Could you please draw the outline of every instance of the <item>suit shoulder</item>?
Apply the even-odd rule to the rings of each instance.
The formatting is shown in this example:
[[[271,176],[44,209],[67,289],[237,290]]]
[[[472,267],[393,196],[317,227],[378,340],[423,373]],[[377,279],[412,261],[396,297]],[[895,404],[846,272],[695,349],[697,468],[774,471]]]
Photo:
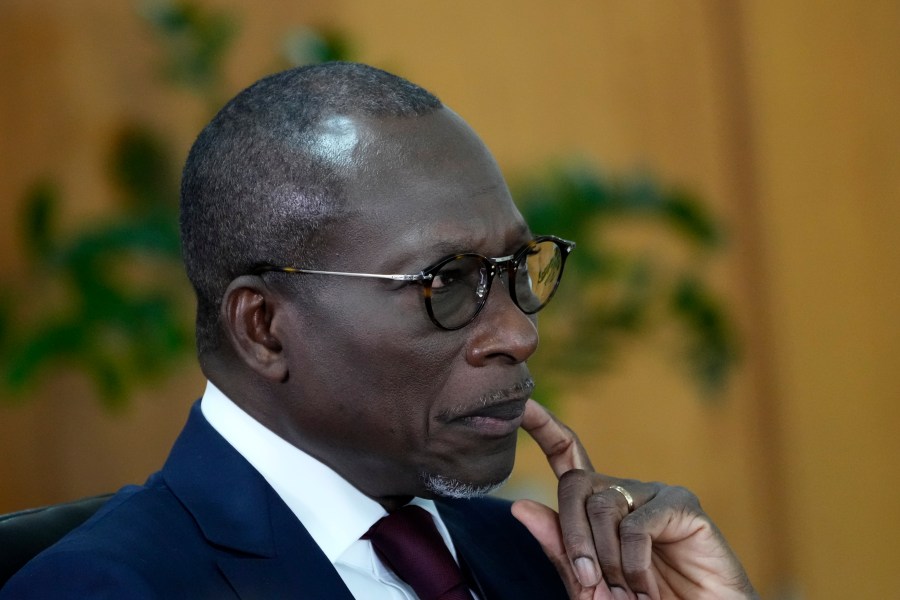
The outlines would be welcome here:
[[[68,534],[50,550],[76,547],[84,550],[96,547],[99,551],[104,548],[119,549],[123,545],[136,545],[139,539],[142,546],[162,537],[183,536],[199,531],[193,519],[170,490],[162,484],[140,486],[129,486],[122,489],[113,496],[90,518],[82,525]]]
[[[215,570],[215,562],[210,549],[193,518],[167,487],[150,481],[147,486],[129,486],[119,491],[89,519],[36,557],[17,573],[3,589],[0,598],[79,597],[163,597],[164,590],[158,589],[161,582],[191,582],[204,570]]]
[[[24,600],[50,598],[68,599],[93,598],[101,599],[124,598],[146,599],[162,597],[153,588],[147,574],[135,569],[131,563],[106,553],[84,553],[73,547],[60,546],[44,552],[21,569],[0,591],[0,600]]]

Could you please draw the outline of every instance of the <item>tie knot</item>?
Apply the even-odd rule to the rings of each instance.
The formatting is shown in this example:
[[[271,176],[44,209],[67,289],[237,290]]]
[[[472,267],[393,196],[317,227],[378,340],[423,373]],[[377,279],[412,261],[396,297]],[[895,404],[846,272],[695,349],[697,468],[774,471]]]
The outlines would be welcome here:
[[[421,600],[471,600],[460,570],[438,530],[429,512],[415,505],[407,505],[376,522],[363,538],[370,540],[379,558],[404,581],[410,585]]]

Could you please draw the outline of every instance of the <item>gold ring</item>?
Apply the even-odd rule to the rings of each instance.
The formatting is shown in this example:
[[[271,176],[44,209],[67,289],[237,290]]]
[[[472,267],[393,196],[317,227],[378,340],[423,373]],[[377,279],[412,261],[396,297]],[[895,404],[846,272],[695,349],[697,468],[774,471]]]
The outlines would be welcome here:
[[[634,500],[631,494],[624,488],[618,485],[611,485],[608,489],[614,490],[620,493],[626,500],[629,514],[635,509]]]

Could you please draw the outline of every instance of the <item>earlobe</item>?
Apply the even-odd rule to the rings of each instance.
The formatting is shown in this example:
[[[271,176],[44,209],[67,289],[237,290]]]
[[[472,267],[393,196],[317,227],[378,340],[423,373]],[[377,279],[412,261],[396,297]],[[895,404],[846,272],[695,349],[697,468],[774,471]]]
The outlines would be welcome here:
[[[287,377],[288,371],[282,343],[276,331],[275,324],[280,315],[281,302],[258,276],[244,275],[231,282],[224,295],[220,315],[223,327],[236,355],[250,368],[266,378],[275,381],[282,381]]]

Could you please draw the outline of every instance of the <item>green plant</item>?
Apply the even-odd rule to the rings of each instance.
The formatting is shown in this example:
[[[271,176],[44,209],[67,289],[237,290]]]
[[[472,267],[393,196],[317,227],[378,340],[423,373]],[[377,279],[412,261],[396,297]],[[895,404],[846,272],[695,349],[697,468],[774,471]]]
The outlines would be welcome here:
[[[158,71],[164,81],[191,91],[204,100],[211,111],[217,110],[224,98],[224,78],[223,69],[227,53],[233,42],[237,27],[233,18],[224,12],[204,10],[199,4],[185,1],[180,2],[158,1],[146,5],[143,11],[144,18],[157,35],[163,57]]]
[[[0,378],[11,392],[21,392],[37,383],[50,369],[71,368],[88,375],[106,406],[123,405],[134,387],[162,376],[193,350],[192,295],[181,265],[178,226],[178,169],[166,135],[143,123],[125,121],[108,151],[109,177],[119,191],[115,211],[105,219],[66,233],[58,223],[62,193],[50,177],[34,184],[24,197],[21,229],[26,250],[28,281],[4,283],[0,306]],[[197,3],[160,1],[146,6],[143,15],[160,43],[160,81],[186,89],[213,112],[222,103],[225,87],[223,69],[237,29],[234,18],[224,12],[207,10]],[[347,42],[339,35],[301,28],[287,36],[282,63],[293,64],[345,58]]]
[[[2,353],[4,379],[13,390],[20,390],[38,379],[45,367],[65,363],[90,375],[104,401],[112,406],[125,400],[131,380],[157,377],[191,346],[190,320],[182,308],[190,298],[184,277],[181,273],[174,172],[168,160],[169,154],[160,141],[148,130],[128,128],[122,131],[112,151],[111,176],[121,190],[118,213],[108,220],[68,236],[57,229],[60,195],[52,181],[38,182],[26,196],[23,229],[27,251],[29,283],[13,287],[18,297],[9,294],[5,303]]]
[[[676,338],[676,356],[706,398],[718,397],[737,358],[737,343],[723,303],[703,280],[707,259],[723,245],[722,229],[697,198],[679,189],[664,189],[650,177],[640,175],[616,178],[604,177],[595,169],[581,163],[554,165],[543,172],[518,180],[513,190],[533,231],[555,233],[580,244],[570,257],[563,283],[551,309],[541,314],[542,349],[529,363],[547,384],[541,392],[547,402],[566,380],[579,373],[612,367],[616,353],[627,339],[644,336],[672,325],[681,333]],[[662,248],[628,248],[610,238],[622,226],[648,232],[654,241],[664,239],[670,243]]]

